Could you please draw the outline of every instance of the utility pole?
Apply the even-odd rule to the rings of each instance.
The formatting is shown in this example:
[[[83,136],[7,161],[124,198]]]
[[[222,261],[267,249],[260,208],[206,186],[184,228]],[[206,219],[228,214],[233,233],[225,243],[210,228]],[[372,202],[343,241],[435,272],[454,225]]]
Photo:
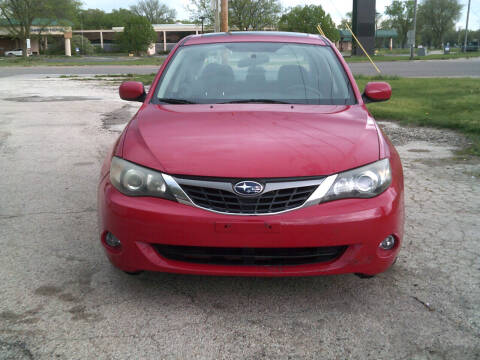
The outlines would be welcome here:
[[[416,39],[416,31],[417,13],[417,0],[415,0],[414,7],[414,12],[413,31],[413,37],[411,45],[410,54],[410,60],[413,60],[414,56],[415,43]]]
[[[200,18],[201,20],[201,32],[203,35],[204,31],[204,24],[205,16],[201,16]]]
[[[212,0],[212,6],[214,13],[214,32],[220,32],[220,17],[219,0]]]
[[[471,0],[469,0],[468,5],[467,15],[466,22],[465,34],[464,47],[463,51],[466,52],[467,50],[467,46],[468,32],[468,28],[469,18],[470,8]]]
[[[221,31],[224,32],[228,32],[228,0],[221,0]]]

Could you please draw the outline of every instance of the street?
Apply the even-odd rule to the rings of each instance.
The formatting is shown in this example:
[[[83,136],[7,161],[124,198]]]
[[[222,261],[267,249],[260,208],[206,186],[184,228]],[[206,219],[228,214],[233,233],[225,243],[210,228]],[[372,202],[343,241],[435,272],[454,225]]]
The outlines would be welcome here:
[[[480,58],[472,58],[468,59],[442,60],[425,60],[403,61],[380,62],[376,63],[380,70],[382,75],[395,75],[403,77],[480,77]],[[362,63],[348,63],[354,74],[373,75],[379,75],[368,61]]]
[[[372,279],[363,280],[351,275],[304,278],[226,278],[146,273],[134,278],[115,269],[107,261],[97,236],[96,189],[100,165],[122,128],[140,104],[121,101],[116,88],[109,85],[36,75],[14,75],[0,79],[0,164],[2,168],[0,214],[0,261],[3,267],[0,287],[0,359],[179,359],[206,358],[285,359],[289,358],[418,359],[478,359],[480,352],[480,266],[479,262],[480,161],[453,158],[452,151],[467,141],[456,133],[425,128],[403,128],[391,123],[381,123],[397,146],[403,160],[406,182],[406,202],[407,216],[404,246],[395,267]],[[85,67],[77,69],[107,73],[104,69]],[[39,71],[35,68],[22,68],[20,73]]]
[[[380,62],[376,63],[380,69],[382,75],[396,75],[406,77],[480,77],[480,57],[475,58],[448,60],[427,60]],[[91,65],[89,66],[50,66],[18,67],[8,66],[0,67],[0,78],[18,75],[32,75],[36,74],[53,75],[69,75],[76,74],[80,75],[103,74],[125,74],[129,73],[140,74],[149,74],[158,72],[158,66],[144,65]],[[354,74],[373,75],[379,75],[369,62],[348,63]]]

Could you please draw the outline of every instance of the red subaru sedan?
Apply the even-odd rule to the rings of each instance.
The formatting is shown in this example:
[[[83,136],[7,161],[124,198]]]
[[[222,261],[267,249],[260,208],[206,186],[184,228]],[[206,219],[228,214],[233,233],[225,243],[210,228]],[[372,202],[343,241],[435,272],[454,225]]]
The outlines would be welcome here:
[[[234,32],[189,36],[180,41],[163,63],[147,95],[141,82],[124,82],[119,89],[121,99],[142,102],[142,106],[125,128],[102,167],[98,195],[100,238],[109,260],[119,269],[132,274],[147,271],[211,275],[256,276],[305,276],[347,273],[368,277],[384,271],[394,263],[402,243],[404,220],[403,177],[400,159],[389,139],[383,134],[365,106],[368,102],[389,100],[391,87],[384,82],[370,82],[361,94],[349,68],[333,44],[323,36],[294,33],[259,32]]]

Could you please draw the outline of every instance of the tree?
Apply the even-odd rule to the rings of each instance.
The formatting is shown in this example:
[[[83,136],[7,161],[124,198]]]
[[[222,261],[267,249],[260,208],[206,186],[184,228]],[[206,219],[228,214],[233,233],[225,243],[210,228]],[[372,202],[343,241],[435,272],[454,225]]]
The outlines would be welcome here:
[[[89,40],[81,35],[73,35],[71,42],[71,52],[72,54],[76,54],[76,48],[78,48],[80,52],[80,54],[90,55],[94,53],[94,47]]]
[[[140,16],[136,16],[129,19],[129,21],[125,24],[123,33],[119,34],[119,42],[121,47],[125,50],[130,52],[134,52],[136,55],[140,55],[142,52],[146,52],[149,46],[156,41],[157,35],[153,28],[151,24],[145,17]]]
[[[128,22],[131,17],[137,16],[131,11],[127,9],[120,8],[118,9],[113,9],[110,13],[106,13],[102,10],[98,9],[94,9],[80,10],[75,21],[74,27],[77,29],[111,29],[112,27],[119,26],[117,27],[123,26]]]
[[[0,0],[0,13],[6,21],[9,32],[12,37],[20,39],[22,43],[23,53],[23,57],[26,58],[27,54],[27,39],[30,39],[31,35],[31,27],[36,17],[43,9],[44,5],[44,1],[38,0]]]
[[[424,0],[422,4],[420,5],[418,10],[419,24],[421,24],[422,33],[425,38],[431,37],[434,46],[441,47],[443,43],[445,34],[454,28],[456,21],[460,18],[462,6],[457,0]]]
[[[267,27],[274,27],[276,24],[281,11],[281,6],[278,0],[229,0],[229,23],[241,30],[262,30]]]
[[[166,5],[159,2],[159,0],[140,0],[137,5],[130,6],[131,11],[137,15],[141,16],[145,16],[151,24],[174,23],[176,15],[176,10],[170,8]]]
[[[382,17],[383,17],[382,13],[376,12],[375,15],[375,32],[378,29],[380,29],[382,24]]]
[[[107,21],[106,14],[103,10],[97,9],[88,9],[84,10],[80,10],[74,25],[75,29],[104,29],[109,28]]]
[[[75,21],[80,11],[81,5],[82,5],[81,1],[75,0],[40,0],[44,4],[39,10],[37,14],[37,18],[41,18],[46,22],[65,25],[71,26]]]
[[[127,9],[124,9],[120,8],[118,9],[113,9],[110,13],[106,13],[105,18],[106,22],[109,26],[109,28],[114,27],[119,27],[123,26],[127,23],[128,23],[131,18],[137,16],[136,14],[131,11]]]
[[[48,28],[51,26],[58,26],[71,27],[74,23],[82,5],[80,1],[74,0],[43,0],[43,6],[41,7],[33,24],[35,27],[35,33],[31,38],[36,38],[41,42],[42,37],[48,33]],[[43,47],[44,55],[48,49]],[[39,51],[43,50],[41,45]]]
[[[190,18],[194,23],[199,24],[204,20],[204,24],[208,26],[214,24],[214,11],[211,5],[211,0],[190,0],[190,2],[187,6],[187,10],[190,14]]]
[[[301,6],[299,5],[291,9],[279,19],[279,30],[290,31],[294,31],[308,33],[318,33],[317,26],[319,23],[325,35],[332,41],[336,41],[339,40],[339,33],[335,26],[335,24],[328,13],[327,15],[320,5],[309,5]]]
[[[346,15],[346,17],[341,19],[341,23],[336,27],[339,29],[346,30],[348,29],[347,25],[347,23],[349,27],[352,28],[352,12],[347,12]]]
[[[0,0],[0,16],[6,20],[7,28],[11,36],[20,40],[22,44],[23,52],[23,57],[27,57],[27,39],[32,39],[32,24],[37,27],[34,36],[40,36],[45,28],[52,25],[64,25],[68,24],[73,20],[81,2],[74,0]]]
[[[413,29],[414,7],[415,5],[414,0],[408,0],[404,1],[398,0],[393,0],[392,4],[386,7],[385,15],[389,16],[387,20],[383,21],[382,27],[393,28],[397,30],[398,35],[398,39],[400,43],[402,48],[406,46],[407,39],[407,35],[408,31]]]

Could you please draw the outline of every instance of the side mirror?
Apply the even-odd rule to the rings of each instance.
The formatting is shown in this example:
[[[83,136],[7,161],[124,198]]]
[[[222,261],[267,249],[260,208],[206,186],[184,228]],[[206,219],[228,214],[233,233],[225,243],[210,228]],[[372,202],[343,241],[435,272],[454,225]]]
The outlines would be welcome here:
[[[119,88],[119,94],[121,99],[129,101],[135,101],[144,102],[146,94],[145,91],[144,86],[142,82],[131,81],[127,81],[122,83]]]
[[[378,102],[389,100],[391,96],[392,91],[391,87],[388,83],[384,82],[369,82],[366,86],[362,97],[365,103]]]

